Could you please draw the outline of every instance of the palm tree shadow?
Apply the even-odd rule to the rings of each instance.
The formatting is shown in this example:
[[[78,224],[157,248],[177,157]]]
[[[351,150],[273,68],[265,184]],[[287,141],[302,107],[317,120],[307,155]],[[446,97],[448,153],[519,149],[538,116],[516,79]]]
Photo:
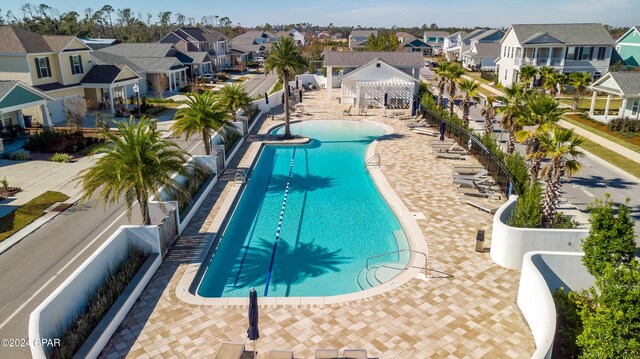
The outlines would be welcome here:
[[[290,192],[297,192],[301,193],[314,191],[320,189],[329,188],[338,185],[334,177],[326,176],[319,176],[311,174],[302,175],[298,174],[292,174],[290,188]],[[285,188],[288,177],[287,175],[274,174],[271,179],[267,190],[268,194],[273,192],[282,193],[283,188]]]
[[[576,176],[572,177],[571,182],[577,185],[580,185],[589,188],[607,188],[626,189],[630,187],[636,183],[618,177],[618,178],[607,179],[601,176],[595,175],[587,176]]]
[[[295,247],[288,243],[283,238],[277,243],[275,259],[270,282],[270,286],[275,289],[280,285],[287,286],[285,297],[289,294],[291,286],[302,282],[310,277],[318,277],[329,272],[341,272],[341,265],[348,262],[352,257],[340,256],[341,250],[332,251],[325,247],[315,245],[313,241],[306,243],[299,243]],[[240,272],[239,267],[233,270],[239,272],[235,286],[242,288],[263,286],[267,269],[264,264],[270,262],[275,243],[261,238],[259,242],[248,251]]]

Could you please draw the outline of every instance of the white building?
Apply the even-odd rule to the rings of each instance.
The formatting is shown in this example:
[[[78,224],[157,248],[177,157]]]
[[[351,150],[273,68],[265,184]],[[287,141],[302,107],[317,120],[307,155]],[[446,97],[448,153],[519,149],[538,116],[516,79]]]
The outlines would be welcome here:
[[[331,74],[334,67],[339,67],[344,70],[344,74],[338,78],[341,88],[340,103],[352,105],[359,107],[375,106],[382,107],[386,96],[388,107],[401,108],[408,108],[417,92],[420,69],[423,65],[423,58],[421,53],[415,52],[346,52],[326,51],[324,55],[324,61],[323,66],[327,68],[327,74]],[[327,76],[327,98],[330,99],[334,80],[331,76]]]
[[[545,66],[553,67],[556,71],[567,73],[576,72],[589,72],[596,80],[608,71],[614,43],[609,33],[602,24],[592,23],[582,24],[514,24],[507,31],[501,43],[501,51],[500,56],[496,62],[498,67],[498,81],[505,86],[509,86],[518,81],[520,70],[523,66],[532,65],[538,68]]]
[[[591,105],[589,115],[592,118],[605,123],[613,118],[609,115],[611,101],[612,97],[617,97],[621,98],[621,104],[617,117],[622,118],[627,117],[635,119],[640,119],[640,73],[633,71],[627,71],[625,72],[609,72],[590,86],[591,90],[593,91]],[[594,114],[594,110],[598,92],[607,94],[607,99],[604,114],[600,116]]]
[[[496,67],[495,62],[500,55],[500,42],[505,35],[504,31],[497,29],[490,29],[477,34],[472,37],[465,38],[461,46],[462,53],[461,58],[464,67],[471,70],[480,70],[495,71]]]
[[[443,50],[448,60],[459,59],[460,50],[463,38],[465,38],[468,34],[463,31],[459,31],[449,35],[444,38]]]
[[[282,31],[275,33],[279,37],[290,37],[293,39],[296,46],[303,46],[306,44],[305,33],[301,32],[294,28],[290,29],[292,30],[286,31]]]

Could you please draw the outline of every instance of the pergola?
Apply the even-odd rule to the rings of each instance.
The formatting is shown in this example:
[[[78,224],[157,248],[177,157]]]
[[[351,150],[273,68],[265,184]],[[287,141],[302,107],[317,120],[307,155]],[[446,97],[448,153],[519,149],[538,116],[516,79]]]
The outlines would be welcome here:
[[[363,106],[368,107],[372,106],[379,107],[383,107],[385,94],[387,95],[387,106],[391,108],[408,108],[413,99],[415,86],[413,82],[404,80],[399,78],[393,78],[382,81],[371,81],[361,80],[355,81],[355,95],[356,101],[355,105],[359,107]],[[345,86],[342,88],[343,96],[347,96],[348,88]]]

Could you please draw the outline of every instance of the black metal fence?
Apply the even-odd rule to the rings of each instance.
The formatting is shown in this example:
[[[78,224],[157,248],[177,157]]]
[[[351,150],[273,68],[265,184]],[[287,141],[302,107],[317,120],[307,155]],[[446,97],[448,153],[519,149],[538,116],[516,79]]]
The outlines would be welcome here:
[[[432,111],[421,106],[422,114],[426,121],[439,129],[444,122],[445,137],[453,139],[462,147],[468,150],[472,156],[476,158],[495,180],[503,193],[508,196],[515,193],[515,188],[509,173],[501,160],[496,157],[481,141],[480,139],[461,128],[444,119]]]

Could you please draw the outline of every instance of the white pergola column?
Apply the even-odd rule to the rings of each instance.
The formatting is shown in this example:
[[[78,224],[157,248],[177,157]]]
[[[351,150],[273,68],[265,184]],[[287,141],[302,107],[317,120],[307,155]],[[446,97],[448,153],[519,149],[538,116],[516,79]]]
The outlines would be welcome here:
[[[604,119],[605,123],[608,119],[609,112],[610,108],[611,96],[610,94],[607,94],[607,99],[605,108]]]
[[[114,94],[112,86],[109,86],[109,97],[111,113],[113,116],[115,113],[114,98]]]
[[[172,92],[173,92],[173,74],[174,73],[170,72],[167,74],[169,85],[169,91]]]
[[[45,128],[49,128],[53,127],[53,124],[50,116],[48,107],[46,103],[45,101],[45,103],[41,105],[41,110],[43,117],[43,127]]]
[[[623,118],[625,114],[625,110],[627,106],[627,99],[626,97],[622,97],[621,106],[619,110],[618,118]]]
[[[327,100],[330,100],[331,99],[332,87],[332,81],[333,83],[332,74],[332,67],[327,67],[326,87],[326,96]]]
[[[129,108],[128,104],[128,100],[127,95],[126,85],[124,85],[122,86],[123,90],[123,95],[125,103],[124,105],[125,109],[127,109]]]
[[[589,113],[589,117],[593,117],[594,115],[594,111],[597,98],[597,91],[593,91],[592,96],[592,98]]]

